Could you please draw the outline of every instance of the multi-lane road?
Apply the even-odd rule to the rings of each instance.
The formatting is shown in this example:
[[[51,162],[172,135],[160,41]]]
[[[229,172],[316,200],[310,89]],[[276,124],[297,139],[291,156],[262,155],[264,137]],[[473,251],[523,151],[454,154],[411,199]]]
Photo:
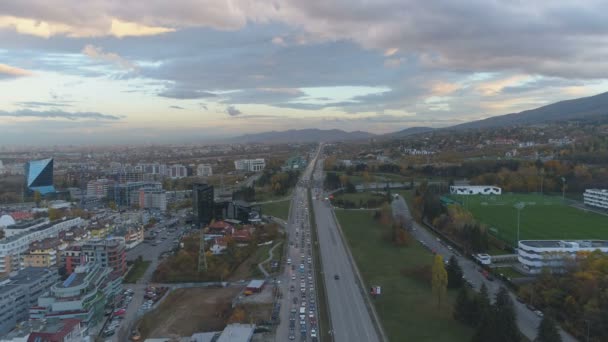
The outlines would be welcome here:
[[[363,290],[359,285],[359,280],[354,268],[354,262],[350,257],[346,243],[342,237],[329,203],[326,199],[322,187],[324,177],[323,168],[323,160],[319,158],[313,176],[313,205],[320,248],[320,253],[329,309],[333,340],[337,342],[362,341],[374,342],[380,340],[378,333],[375,328],[372,319],[372,315],[364,297]]]
[[[440,254],[446,259],[454,256],[463,270],[463,274],[478,290],[484,282],[492,299],[503,284],[498,281],[488,281],[479,271],[479,266],[469,259],[459,254],[454,253],[453,249],[449,248],[426,229],[412,220],[414,229],[411,233],[418,241],[423,242],[431,249]],[[537,330],[541,319],[523,304],[516,301],[515,296],[511,293],[516,313],[518,327],[523,334],[530,340],[534,340],[537,334]],[[391,202],[393,213],[396,217],[401,216],[411,221],[411,215],[403,197],[398,196]],[[563,331],[561,333],[563,342],[574,342],[577,340]]]

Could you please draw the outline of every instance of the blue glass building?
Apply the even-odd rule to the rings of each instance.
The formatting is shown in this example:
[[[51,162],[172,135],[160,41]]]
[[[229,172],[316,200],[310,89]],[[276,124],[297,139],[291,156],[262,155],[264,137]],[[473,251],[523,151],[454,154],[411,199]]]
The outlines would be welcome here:
[[[53,158],[46,159],[27,162],[25,166],[26,184],[28,192],[34,193],[32,192],[38,191],[42,195],[56,192],[53,183]]]

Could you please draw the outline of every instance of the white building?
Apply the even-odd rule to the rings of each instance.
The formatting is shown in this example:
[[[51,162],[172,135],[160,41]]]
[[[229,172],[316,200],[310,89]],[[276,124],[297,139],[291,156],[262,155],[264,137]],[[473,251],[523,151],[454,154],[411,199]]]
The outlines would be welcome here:
[[[524,269],[533,274],[540,273],[543,269],[547,268],[554,272],[562,272],[568,262],[574,262],[578,252],[590,252],[598,250],[604,253],[608,253],[608,241],[604,240],[592,240],[588,241],[574,240],[567,241],[559,240],[521,240],[518,244],[518,260]]]
[[[145,209],[157,209],[161,211],[166,211],[167,205],[167,201],[166,192],[163,190],[151,188],[143,188],[139,190],[139,204],[140,208]]]
[[[255,172],[262,171],[265,167],[266,166],[265,161],[262,157],[257,159],[246,159],[236,160],[234,161],[235,169],[238,171]]]
[[[84,220],[80,218],[75,218],[55,223],[46,223],[42,225],[37,225],[35,229],[24,228],[21,233],[15,234],[0,241],[0,273],[7,273],[21,268],[23,255],[27,253],[29,247],[32,242],[42,240],[46,238],[56,236],[61,232],[83,224]]]
[[[174,179],[187,177],[187,169],[184,165],[178,164],[174,164],[169,167],[167,171],[169,177]]]
[[[197,176],[201,176],[206,177],[210,176],[213,174],[212,170],[212,166],[209,164],[199,164],[197,167]]]
[[[604,209],[608,209],[608,189],[586,189],[583,195],[585,205]]]
[[[487,185],[455,185],[450,187],[450,193],[457,195],[499,195],[502,193],[502,189],[499,187]]]
[[[87,182],[87,191],[86,196],[89,198],[94,198],[101,199],[107,197],[108,193],[108,189],[114,185],[114,181],[107,179],[99,179],[95,180]]]

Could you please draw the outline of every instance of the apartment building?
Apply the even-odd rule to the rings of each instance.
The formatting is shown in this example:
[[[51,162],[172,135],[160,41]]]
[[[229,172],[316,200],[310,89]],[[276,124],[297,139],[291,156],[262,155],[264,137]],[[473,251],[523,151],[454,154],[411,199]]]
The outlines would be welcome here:
[[[518,246],[518,260],[526,271],[532,274],[538,274],[545,268],[557,273],[563,272],[569,263],[575,262],[579,252],[592,252],[598,250],[604,253],[608,253],[608,241],[602,240],[520,240]]]
[[[209,164],[199,164],[197,167],[197,176],[209,177],[210,176],[213,174],[212,166]]]
[[[238,171],[251,172],[255,172],[262,171],[265,167],[266,166],[265,161],[262,157],[257,159],[244,159],[236,160],[234,161],[235,169]]]
[[[602,209],[608,209],[608,189],[586,189],[584,193],[583,192],[584,204],[586,205]]]

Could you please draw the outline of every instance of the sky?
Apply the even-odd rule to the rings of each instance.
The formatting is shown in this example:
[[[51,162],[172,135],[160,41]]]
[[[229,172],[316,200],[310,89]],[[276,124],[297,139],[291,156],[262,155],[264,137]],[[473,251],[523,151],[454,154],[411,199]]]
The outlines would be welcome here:
[[[608,4],[604,1],[553,1],[485,0],[460,1],[438,0],[300,0],[145,0],[6,0],[0,1],[0,145],[173,143],[208,141],[223,137],[274,130],[310,128],[354,130],[385,133],[417,126],[441,127],[542,106],[557,101],[608,92]]]

